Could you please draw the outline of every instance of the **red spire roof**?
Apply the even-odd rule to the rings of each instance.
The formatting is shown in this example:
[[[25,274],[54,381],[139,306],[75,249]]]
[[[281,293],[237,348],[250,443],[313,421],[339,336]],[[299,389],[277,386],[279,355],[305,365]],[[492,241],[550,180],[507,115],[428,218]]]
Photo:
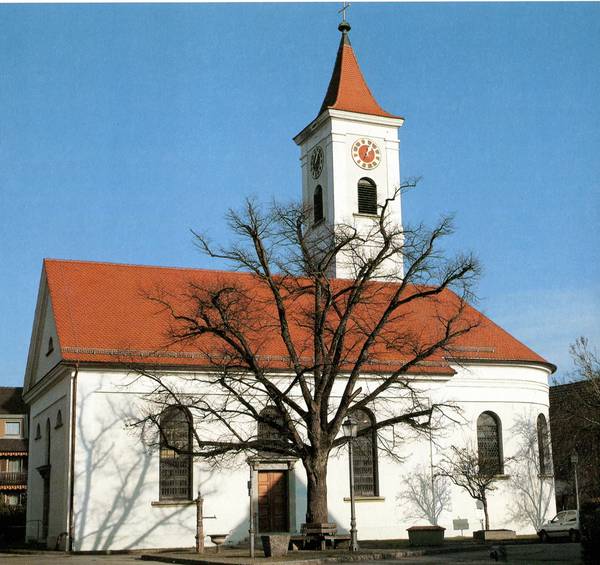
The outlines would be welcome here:
[[[331,79],[324,99],[320,109],[319,115],[328,108],[372,115],[395,118],[397,117],[383,110],[376,101],[366,83],[359,66],[348,36],[350,25],[343,20],[338,29],[343,33],[340,43]]]

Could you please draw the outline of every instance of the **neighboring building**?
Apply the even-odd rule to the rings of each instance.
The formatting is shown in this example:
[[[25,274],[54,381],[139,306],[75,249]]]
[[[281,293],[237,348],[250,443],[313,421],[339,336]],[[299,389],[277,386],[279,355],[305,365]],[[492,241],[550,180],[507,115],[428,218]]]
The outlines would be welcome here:
[[[27,457],[28,453],[27,438],[27,408],[22,398],[23,389],[19,387],[0,387],[0,503],[11,506],[25,505],[27,488]]]
[[[575,482],[575,470],[571,460],[573,453],[577,453],[577,471],[580,502],[600,502],[600,424],[600,405],[591,401],[591,396],[599,393],[588,380],[550,387],[550,416],[552,455],[556,485],[556,509],[576,509]]]
[[[170,321],[166,312],[144,297],[144,290],[159,288],[177,294],[191,281],[202,289],[220,279],[247,286],[250,294],[258,287],[249,274],[71,261],[46,260],[43,266],[25,380],[25,398],[30,407],[31,424],[28,523],[42,522],[39,531],[30,526],[26,537],[54,546],[64,540],[75,551],[178,547],[194,546],[196,509],[193,500],[201,486],[206,514],[215,517],[204,525],[207,534],[229,532],[231,542],[248,537],[248,478],[259,531],[298,531],[305,520],[306,476],[300,461],[258,453],[248,460],[243,456],[218,471],[164,447],[152,450],[127,423],[144,409],[149,385],[128,372],[127,361],[133,359],[151,366],[184,392],[199,393],[184,377],[212,371],[206,355],[188,342],[165,348],[165,331]],[[435,402],[456,403],[461,409],[461,423],[448,421],[434,444],[420,438],[406,437],[392,448],[404,461],[388,459],[377,434],[363,437],[356,451],[359,536],[364,539],[400,538],[417,521],[408,517],[406,500],[398,499],[406,481],[419,466],[429,468],[450,446],[473,442],[488,465],[494,465],[501,479],[489,502],[492,527],[515,527],[508,514],[513,501],[507,459],[519,449],[510,430],[521,420],[546,422],[548,415],[548,377],[555,367],[473,309],[468,310],[481,324],[456,341],[457,362],[438,355],[410,373],[421,396]],[[377,204],[393,193],[400,180],[398,130],[404,120],[382,110],[366,85],[348,38],[349,27],[345,23],[332,78],[319,114],[295,139],[301,150],[303,200],[314,208],[315,227],[350,222],[360,231],[377,217]],[[333,453],[328,466],[328,497],[330,517],[342,530],[349,527],[347,452]],[[468,519],[467,532],[479,529],[482,513],[464,491],[452,488],[452,509],[443,513],[439,521],[451,536],[454,518]],[[259,337],[274,376],[290,367],[278,337],[265,330]],[[411,311],[419,335],[456,296],[445,290],[437,303]],[[170,435],[191,442],[190,423],[185,413],[172,407],[160,416]],[[361,375],[361,387],[371,387],[380,373],[402,360],[383,347],[381,360],[373,352],[372,373]],[[383,411],[376,407],[360,414],[359,424],[383,418]],[[352,275],[342,257],[331,273],[340,279]],[[399,199],[391,217],[402,224]],[[390,263],[385,269],[401,271],[402,263]],[[403,400],[393,395],[388,401],[391,406]],[[202,429],[197,432],[210,435],[214,429]],[[384,293],[390,283],[381,283]]]

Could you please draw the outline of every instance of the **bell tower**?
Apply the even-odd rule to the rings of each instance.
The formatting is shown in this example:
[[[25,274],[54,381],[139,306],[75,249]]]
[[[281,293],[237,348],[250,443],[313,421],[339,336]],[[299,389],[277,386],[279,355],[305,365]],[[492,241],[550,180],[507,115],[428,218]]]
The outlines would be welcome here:
[[[344,19],[338,27],[341,38],[330,82],[318,115],[293,139],[301,149],[302,194],[304,204],[312,208],[314,224],[311,229],[331,232],[344,226],[355,228],[360,234],[372,233],[380,218],[381,208],[387,199],[393,197],[400,187],[399,156],[399,129],[405,119],[387,112],[380,107],[368,87],[360,69],[349,38],[350,25]],[[330,275],[337,278],[354,278],[354,268],[352,260],[340,253]],[[402,257],[388,259],[377,276],[383,279],[397,279],[402,277]],[[400,194],[388,206],[386,221],[398,226],[402,226]],[[366,253],[377,250],[377,238],[367,238],[363,248]]]

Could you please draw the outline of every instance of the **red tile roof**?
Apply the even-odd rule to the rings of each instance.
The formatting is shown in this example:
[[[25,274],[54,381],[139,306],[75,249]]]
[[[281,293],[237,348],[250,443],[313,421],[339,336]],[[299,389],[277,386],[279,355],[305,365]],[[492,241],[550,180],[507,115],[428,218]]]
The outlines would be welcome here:
[[[331,79],[323,102],[319,111],[319,115],[328,108],[385,117],[397,117],[383,110],[376,101],[367,85],[359,66],[348,36],[347,32],[343,31]]]
[[[169,314],[147,296],[165,292],[178,311],[189,311],[190,303],[187,297],[193,284],[197,290],[213,288],[224,282],[245,289],[251,298],[247,308],[250,340],[266,366],[271,369],[289,369],[289,362],[284,345],[276,329],[276,314],[266,288],[251,275],[246,273],[73,261],[46,260],[44,264],[58,335],[62,358],[68,361],[114,363],[121,363],[132,360],[165,366],[210,366],[205,352],[221,351],[221,347],[214,338],[204,337],[169,345],[168,331],[173,322]],[[455,357],[470,360],[529,362],[553,367],[542,358],[470,306],[466,312],[466,320],[480,322],[476,328],[457,339],[451,351]],[[416,301],[390,324],[387,339],[396,338],[408,331],[426,343],[435,338],[437,316],[450,311],[458,299],[454,293],[445,290],[436,300]],[[389,371],[404,360],[406,356],[380,342],[372,350],[366,371]],[[374,299],[357,314],[353,332],[362,324],[369,323],[377,309],[377,296],[384,298],[396,286],[391,283],[374,283]],[[439,352],[419,366],[415,373],[453,374],[446,353]],[[293,340],[303,357],[311,359],[311,334],[298,322],[292,325]],[[302,303],[293,309],[299,322]],[[353,358],[353,349],[349,346],[348,359]]]

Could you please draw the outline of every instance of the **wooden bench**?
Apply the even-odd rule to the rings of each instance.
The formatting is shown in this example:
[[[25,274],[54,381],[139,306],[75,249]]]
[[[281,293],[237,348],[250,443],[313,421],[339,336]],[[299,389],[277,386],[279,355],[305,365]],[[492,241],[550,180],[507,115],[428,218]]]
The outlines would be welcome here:
[[[290,536],[290,550],[307,549],[317,549],[324,550],[328,547],[335,549],[350,542],[350,535],[346,534],[337,534],[337,526],[333,523],[318,523],[312,524],[303,524],[301,528],[301,534],[297,534]]]

